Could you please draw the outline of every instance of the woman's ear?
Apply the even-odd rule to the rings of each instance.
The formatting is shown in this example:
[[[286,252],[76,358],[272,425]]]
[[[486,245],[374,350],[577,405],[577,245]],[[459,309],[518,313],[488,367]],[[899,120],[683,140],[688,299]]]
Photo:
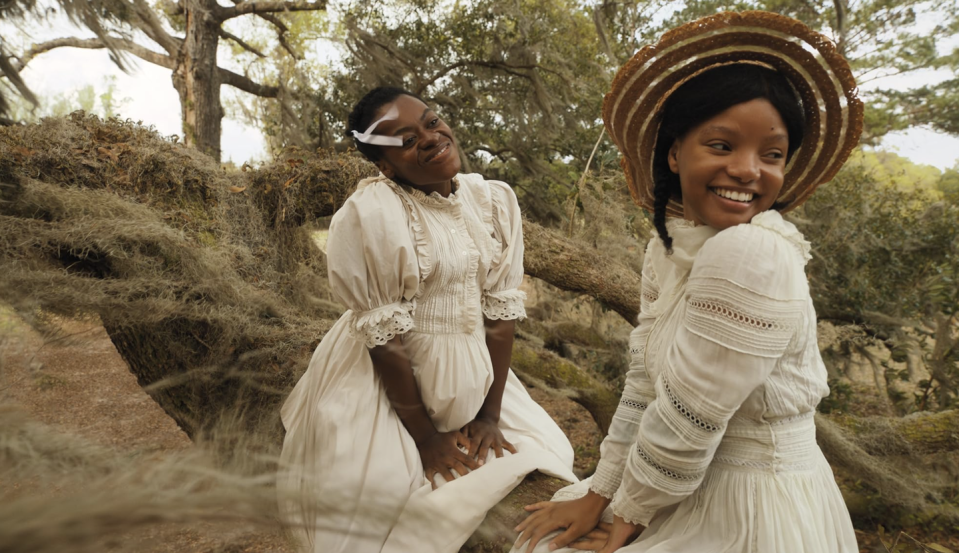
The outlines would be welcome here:
[[[669,167],[671,171],[675,174],[679,174],[678,149],[679,151],[680,144],[678,139],[674,139],[674,141],[668,152],[667,158]]]

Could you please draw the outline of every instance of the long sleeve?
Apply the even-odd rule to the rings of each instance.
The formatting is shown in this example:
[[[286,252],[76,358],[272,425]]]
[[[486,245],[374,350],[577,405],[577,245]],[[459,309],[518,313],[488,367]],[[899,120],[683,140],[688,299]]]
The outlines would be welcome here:
[[[656,399],[649,403],[641,421],[634,445],[630,448],[623,480],[612,502],[613,512],[628,521],[646,525],[658,510],[683,500],[699,488],[730,419],[750,394],[765,382],[797,334],[808,293],[802,259],[795,247],[776,233],[755,225],[738,225],[716,235],[703,246],[691,270],[683,302],[684,313],[655,384]]]
[[[624,389],[607,434],[600,447],[601,458],[591,479],[590,490],[611,500],[621,483],[628,453],[635,440],[644,411],[655,398],[655,391],[645,368],[645,347],[654,319],[651,315],[650,305],[658,299],[660,291],[658,282],[651,262],[653,249],[658,246],[657,238],[653,238],[648,245],[642,269],[641,307],[637,325],[630,335],[629,344],[631,359],[625,382]]]
[[[357,191],[335,215],[331,224],[327,249],[330,285],[334,296],[352,311],[349,329],[352,336],[371,347],[384,344],[395,336],[413,329],[414,297],[419,283],[419,272],[415,247],[410,231],[406,209],[396,192],[385,183],[374,183]]]
[[[488,181],[491,202],[492,220],[493,256],[483,290],[482,302],[484,315],[487,319],[496,320],[522,319],[526,317],[524,304],[527,295],[517,288],[522,284],[524,272],[523,262],[524,248],[521,212],[515,194],[507,184],[499,181]]]

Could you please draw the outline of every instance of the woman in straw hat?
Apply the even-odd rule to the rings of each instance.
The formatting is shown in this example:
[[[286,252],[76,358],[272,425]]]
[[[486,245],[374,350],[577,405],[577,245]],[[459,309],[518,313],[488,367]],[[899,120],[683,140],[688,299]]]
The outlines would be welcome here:
[[[623,155],[622,163],[634,201],[653,212],[657,235],[647,247],[642,274],[641,314],[630,340],[632,360],[620,404],[601,448],[602,458],[592,478],[559,491],[551,501],[528,506],[531,515],[520,525],[515,551],[578,550],[660,552],[852,553],[858,550],[850,518],[829,466],[816,443],[813,412],[829,391],[816,337],[816,318],[804,270],[811,246],[781,214],[801,204],[818,185],[832,179],[856,144],[861,131],[862,109],[848,65],[825,38],[792,19],[765,12],[720,13],[677,28],[635,55],[618,73],[603,106],[604,123]]]
[[[280,503],[297,530],[305,550],[320,553],[455,553],[480,524],[487,513],[534,469],[574,482],[573,451],[566,436],[509,369],[515,320],[524,317],[522,219],[515,195],[507,184],[474,174],[461,174],[458,148],[451,130],[427,104],[407,90],[381,87],[370,91],[354,108],[348,123],[358,150],[379,167],[381,175],[363,180],[332,219],[327,254],[332,292],[348,309],[319,344],[307,370],[280,411],[287,432],[281,456]]]

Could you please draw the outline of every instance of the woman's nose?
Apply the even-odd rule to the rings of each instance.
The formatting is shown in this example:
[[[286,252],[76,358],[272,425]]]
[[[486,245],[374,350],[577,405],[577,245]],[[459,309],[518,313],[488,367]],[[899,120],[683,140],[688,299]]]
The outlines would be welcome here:
[[[440,138],[440,134],[434,130],[429,129],[422,132],[418,143],[421,149],[428,149],[433,147],[438,142]]]
[[[731,157],[727,166],[727,173],[733,178],[742,182],[751,182],[759,179],[760,175],[760,161],[757,154],[743,152]]]

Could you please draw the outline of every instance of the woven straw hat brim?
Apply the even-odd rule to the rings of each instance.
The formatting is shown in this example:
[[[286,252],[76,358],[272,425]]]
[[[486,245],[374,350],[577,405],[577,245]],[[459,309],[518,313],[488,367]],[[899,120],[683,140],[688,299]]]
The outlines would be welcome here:
[[[863,103],[857,98],[858,89],[848,64],[829,39],[791,18],[768,12],[748,11],[719,13],[681,26],[665,34],[658,43],[643,48],[619,70],[603,103],[603,118],[607,129],[623,156],[621,162],[633,200],[645,209],[653,210],[653,179],[652,166],[660,120],[660,109],[673,92],[688,80],[709,69],[733,63],[755,63],[777,70],[787,78],[801,98],[805,116],[805,130],[802,144],[787,165],[783,186],[777,201],[785,206],[782,211],[793,209],[805,201],[817,186],[832,179],[858,143],[862,131]],[[683,217],[682,203],[672,199],[667,208],[668,216]]]

